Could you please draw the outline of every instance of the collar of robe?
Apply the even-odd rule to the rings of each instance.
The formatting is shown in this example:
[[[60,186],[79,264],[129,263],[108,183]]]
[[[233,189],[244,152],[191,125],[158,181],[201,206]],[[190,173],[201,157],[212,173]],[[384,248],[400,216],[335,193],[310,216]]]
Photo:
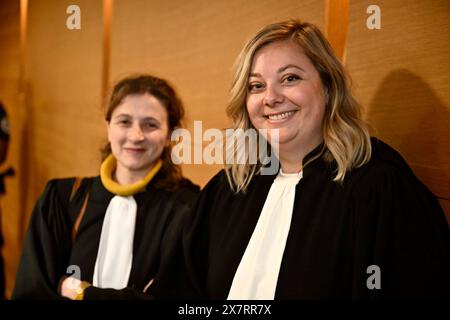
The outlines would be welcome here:
[[[116,167],[117,162],[114,156],[111,153],[104,161],[101,166],[100,171],[100,176],[103,186],[109,191],[114,194],[125,197],[133,195],[145,189],[146,185],[150,182],[160,169],[162,165],[162,161],[158,160],[148,174],[142,179],[133,184],[129,185],[121,185],[116,182],[112,179],[112,175]]]

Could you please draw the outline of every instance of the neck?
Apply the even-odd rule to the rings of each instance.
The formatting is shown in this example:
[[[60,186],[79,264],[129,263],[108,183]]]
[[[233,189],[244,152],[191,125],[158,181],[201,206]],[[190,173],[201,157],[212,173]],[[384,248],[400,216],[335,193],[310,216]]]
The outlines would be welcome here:
[[[123,168],[120,166],[117,167],[114,173],[112,178],[120,185],[124,186],[133,184],[145,178],[148,173],[150,172],[153,167],[153,164],[151,167],[144,170],[140,170],[134,171]]]
[[[130,196],[145,189],[146,185],[150,182],[160,169],[162,165],[161,160],[157,160],[148,170],[132,171],[127,170],[119,165],[117,167],[117,161],[111,153],[103,162],[100,168],[100,176],[103,186],[111,193],[121,196]]]
[[[290,153],[284,154],[280,151],[280,161],[281,169],[282,169],[284,173],[297,173],[301,171],[303,167],[302,165],[303,155],[299,155],[298,153],[294,154]]]
[[[303,161],[306,155],[307,155],[318,146],[320,142],[316,143],[313,143],[310,145],[300,148],[293,152],[291,148],[280,146],[279,156],[281,168],[284,173],[297,173],[303,170]]]

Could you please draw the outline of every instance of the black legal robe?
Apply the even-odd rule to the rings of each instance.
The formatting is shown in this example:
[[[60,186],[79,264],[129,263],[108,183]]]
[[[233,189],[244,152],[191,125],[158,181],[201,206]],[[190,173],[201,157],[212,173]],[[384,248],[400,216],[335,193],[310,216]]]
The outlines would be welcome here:
[[[432,193],[417,179],[401,156],[386,144],[372,138],[373,155],[369,163],[348,173],[342,184],[332,181],[336,167],[319,158],[304,167],[303,177],[297,185],[291,225],[282,261],[276,289],[275,299],[382,299],[408,298],[448,298],[450,287],[450,241],[448,225],[440,205]],[[155,296],[164,299],[177,296],[181,298],[226,299],[236,271],[258,220],[270,188],[276,176],[255,176],[245,194],[235,194],[230,188],[223,170],[212,179],[201,193],[197,204],[184,233],[184,249],[186,258],[184,271],[172,272],[160,278],[153,288]],[[375,283],[375,272],[369,266],[379,266],[381,289],[369,289]],[[319,146],[304,159],[309,159],[319,151]]]
[[[61,277],[70,275],[73,271],[67,272],[70,265],[79,266],[81,279],[92,283],[94,270],[104,217],[108,206],[114,195],[105,189],[99,177],[85,178],[69,206],[69,199],[74,179],[57,179],[49,182],[34,208],[23,248],[20,264],[17,272],[15,288],[13,294],[13,299],[61,299],[57,291]],[[172,253],[181,235],[181,227],[186,215],[198,193],[199,187],[184,179],[181,187],[174,191],[168,191],[157,187],[153,184],[161,177],[159,172],[147,186],[145,191],[134,195],[138,207],[137,212],[134,238],[132,267],[127,288],[121,290],[89,288],[85,291],[85,299],[122,299],[147,298],[142,292],[151,279],[155,278],[161,267]],[[89,196],[84,216],[73,241],[71,235],[76,217],[88,191]]]

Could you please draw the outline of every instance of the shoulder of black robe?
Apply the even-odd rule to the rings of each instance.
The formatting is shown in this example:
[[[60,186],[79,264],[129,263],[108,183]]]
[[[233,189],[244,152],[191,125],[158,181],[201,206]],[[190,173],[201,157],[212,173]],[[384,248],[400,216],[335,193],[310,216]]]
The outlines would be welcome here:
[[[211,212],[209,203],[214,202],[215,197],[219,197],[223,194],[220,190],[226,177],[223,170],[212,178],[202,190],[197,200],[186,214],[183,224],[182,236],[172,248],[170,256],[161,272],[151,287],[150,292],[153,298],[162,300],[169,299],[202,299],[207,298],[202,286],[197,282],[204,278],[207,266],[207,259],[208,235],[210,229],[206,225]]]
[[[373,154],[369,163],[351,173],[348,178],[351,184],[355,217],[354,249],[353,298],[389,299],[400,298],[448,298],[450,290],[450,234],[445,216],[435,196],[417,178],[399,153],[380,140],[372,139]],[[381,289],[368,289],[368,281],[375,285],[375,269],[368,269],[369,265],[379,269]]]
[[[14,299],[56,299],[61,298],[57,292],[58,283],[62,274],[65,274],[66,265],[70,251],[71,243],[70,235],[71,229],[71,222],[67,210],[70,195],[75,178],[57,179],[49,181],[44,191],[37,201],[33,210],[24,242],[12,297]]]
[[[352,231],[352,246],[340,248],[336,250],[351,250],[350,261],[340,264],[343,274],[352,274],[349,280],[351,291],[340,292],[342,298],[351,297],[357,299],[380,298],[439,297],[448,296],[449,289],[450,249],[448,226],[442,210],[436,198],[414,175],[412,171],[399,153],[381,141],[374,138],[372,140],[373,153],[369,163],[348,173],[341,189],[343,196],[352,198],[348,201],[339,203],[339,197],[334,197],[338,202],[329,205],[338,207],[352,217],[353,225],[346,229]],[[224,217],[220,218],[216,215],[228,215],[233,216],[232,211],[236,202],[243,211],[239,213],[251,217],[243,221],[252,225],[256,223],[266,196],[275,176],[255,176],[250,185],[246,194],[236,194],[231,190],[223,169],[207,185],[201,193],[183,233],[183,240],[185,261],[178,263],[178,271],[171,275],[184,275],[167,280],[167,284],[173,288],[180,287],[178,298],[211,298],[214,283],[207,283],[212,261],[208,256],[209,252],[222,247],[220,256],[229,255],[224,261],[230,261],[230,253],[223,242],[216,243],[215,229],[220,228],[215,221],[224,221]],[[304,176],[309,176],[317,183],[336,184],[331,181],[334,165],[324,163],[323,159],[317,159],[305,168]],[[367,285],[372,271],[368,266],[379,266],[381,273],[381,289],[369,289]],[[243,235],[229,235],[247,242],[251,235],[253,228],[241,228],[237,224],[234,233],[244,230],[251,233]],[[321,193],[319,191],[310,202],[320,204]],[[221,262],[214,261],[216,268]],[[320,150],[319,146],[311,154]]]
[[[102,288],[91,286],[85,289],[84,296],[84,300],[147,300],[154,299],[153,288],[159,284],[159,279],[166,269],[172,268],[172,264],[182,260],[180,248],[182,229],[186,219],[199,192],[199,187],[187,179],[183,179],[179,185],[178,190],[160,190],[169,202],[173,204],[170,220],[167,224],[161,244],[160,252],[161,256],[157,274],[146,293],[134,288],[128,287],[118,290],[114,289]],[[170,286],[167,290],[171,290]]]

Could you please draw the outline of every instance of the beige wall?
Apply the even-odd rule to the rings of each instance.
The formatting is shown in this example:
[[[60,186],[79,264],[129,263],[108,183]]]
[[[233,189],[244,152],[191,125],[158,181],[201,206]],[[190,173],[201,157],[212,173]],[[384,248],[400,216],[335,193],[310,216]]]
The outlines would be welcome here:
[[[4,100],[10,110],[12,131],[10,163],[14,166],[17,172],[17,177],[7,182],[7,194],[2,202],[5,240],[4,254],[6,262],[8,295],[11,291],[20,250],[23,232],[35,202],[49,178],[96,174],[98,166],[100,142],[103,137],[103,125],[100,107],[101,93],[102,39],[102,1],[76,1],[82,9],[82,30],[69,31],[66,27],[66,9],[73,1],[38,0],[29,2],[28,11],[28,24],[25,56],[23,89],[26,95],[18,94],[18,75],[16,70],[20,60],[19,53],[19,24],[18,1],[14,4],[14,15],[8,14],[7,20],[0,19],[4,23],[8,23],[6,30],[10,30],[2,43],[2,52],[5,45],[17,56],[10,56],[0,70],[3,91],[3,82],[8,81],[7,87],[11,87],[11,100]],[[13,6],[13,0],[1,4],[2,13],[7,4]]]
[[[367,7],[372,1],[350,1],[348,15],[340,11],[348,8],[348,0],[309,1],[291,0],[231,0],[227,1],[195,0],[148,1],[128,0],[114,0],[109,50],[103,45],[102,0],[29,0],[28,23],[25,58],[21,64],[18,1],[2,1],[0,7],[0,98],[7,106],[12,124],[12,138],[8,162],[16,168],[17,176],[7,181],[8,194],[2,199],[3,217],[3,231],[6,243],[3,252],[6,260],[8,292],[12,289],[24,229],[36,199],[49,179],[57,177],[95,175],[99,166],[99,149],[105,140],[105,125],[102,114],[103,83],[112,84],[126,75],[147,72],[166,78],[177,88],[187,108],[187,126],[192,129],[194,120],[203,120],[203,130],[229,126],[225,111],[232,64],[247,38],[268,22],[294,17],[315,23],[323,30],[328,30],[338,51],[345,52],[345,59],[354,79],[356,93],[367,110],[365,115],[377,130],[378,135],[403,153],[419,176],[440,198],[446,210],[450,214],[450,184],[449,63],[450,10],[448,1],[427,1],[416,4],[406,0],[378,1],[382,15],[382,30],[366,29]],[[184,174],[203,186],[220,166],[184,165]],[[66,7],[75,3],[81,7],[81,30],[66,30]]]
[[[450,222],[450,58],[450,2],[446,0],[435,0],[412,2],[407,0],[385,1],[376,1],[381,10],[381,30],[370,30],[366,28],[366,8],[374,2],[357,0],[350,3],[349,20],[349,29],[346,62],[354,82],[356,95],[365,108],[367,118],[374,128],[374,133],[397,149],[402,153],[418,176],[439,198],[446,211]]]
[[[67,30],[66,25],[66,8],[74,1],[32,0],[29,5],[25,78],[27,87],[27,121],[29,129],[28,157],[30,162],[28,183],[31,202],[42,190],[48,178],[96,174],[99,160],[98,150],[103,136],[101,106],[102,27],[102,1],[76,1],[81,8],[81,30]]]
[[[313,22],[322,28],[324,17],[324,3],[320,1],[294,1],[290,0],[274,1],[239,0],[221,1],[198,0],[192,1],[178,0],[168,1],[115,1],[114,6],[111,51],[111,81],[114,82],[130,73],[147,72],[169,79],[179,91],[188,111],[187,127],[193,129],[193,120],[202,120],[203,130],[210,128],[223,128],[229,125],[225,113],[225,109],[233,62],[246,40],[258,29],[268,23],[292,17],[298,17]],[[203,185],[219,170],[221,166],[203,165],[185,165],[183,170],[188,177]]]

